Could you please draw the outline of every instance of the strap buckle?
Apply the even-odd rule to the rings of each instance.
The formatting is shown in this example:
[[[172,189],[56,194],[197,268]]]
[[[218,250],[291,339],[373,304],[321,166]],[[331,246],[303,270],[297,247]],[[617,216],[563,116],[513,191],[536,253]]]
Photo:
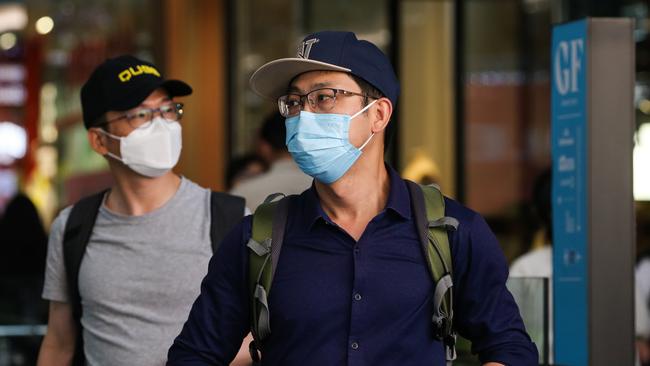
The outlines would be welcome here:
[[[447,364],[450,365],[452,361],[456,360],[457,356],[455,345],[457,336],[453,331],[452,333],[446,336],[444,341],[446,357]]]

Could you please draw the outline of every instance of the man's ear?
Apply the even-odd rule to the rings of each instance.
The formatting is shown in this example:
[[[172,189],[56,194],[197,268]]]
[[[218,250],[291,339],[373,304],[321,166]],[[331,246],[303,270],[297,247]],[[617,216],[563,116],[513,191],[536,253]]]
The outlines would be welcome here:
[[[376,101],[375,106],[372,113],[373,120],[372,127],[372,132],[377,133],[385,130],[390,120],[392,113],[393,109],[392,104],[388,98],[382,97]]]
[[[101,155],[106,155],[108,151],[107,142],[107,136],[100,131],[100,128],[95,127],[91,128],[87,131],[88,140],[91,147],[94,151]]]

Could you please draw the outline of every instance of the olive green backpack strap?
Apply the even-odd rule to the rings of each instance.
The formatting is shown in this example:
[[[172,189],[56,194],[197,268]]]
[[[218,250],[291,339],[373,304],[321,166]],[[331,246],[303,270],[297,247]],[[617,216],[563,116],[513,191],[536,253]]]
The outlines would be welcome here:
[[[252,229],[252,235],[247,245],[249,249],[249,289],[251,305],[251,318],[253,340],[249,346],[251,357],[255,363],[260,362],[260,344],[270,333],[270,316],[268,300],[274,275],[282,246],[286,222],[289,197],[284,197],[280,200],[274,200],[284,194],[275,194],[269,196],[256,210],[253,216]]]
[[[435,337],[444,343],[446,347],[446,358],[449,366],[456,357],[455,346],[456,336],[453,326],[453,296],[452,259],[448,236],[448,231],[457,229],[458,221],[454,218],[445,216],[445,204],[444,197],[437,186],[423,186],[410,181],[406,181],[408,186],[415,219],[423,251],[435,286],[434,293],[434,313],[432,317]]]

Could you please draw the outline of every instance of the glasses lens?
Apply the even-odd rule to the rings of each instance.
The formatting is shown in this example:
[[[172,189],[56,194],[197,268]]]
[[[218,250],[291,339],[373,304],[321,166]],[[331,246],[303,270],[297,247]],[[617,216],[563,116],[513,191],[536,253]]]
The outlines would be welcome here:
[[[133,128],[138,128],[151,120],[153,113],[151,109],[146,108],[142,108],[137,110],[132,113],[126,115],[129,123]]]
[[[336,91],[333,89],[319,89],[311,92],[307,95],[310,105],[315,111],[319,113],[328,112],[334,108],[336,96]]]
[[[294,116],[299,114],[301,109],[301,95],[289,94],[279,98],[278,101],[279,110],[282,116],[287,117]]]
[[[281,96],[283,97],[278,98],[277,104],[278,102],[278,107],[280,114],[284,117],[288,117],[288,112],[286,102],[286,96]]]
[[[181,120],[183,113],[183,105],[180,103],[176,103],[174,104],[164,105],[159,108],[161,115],[164,119],[175,121]]]

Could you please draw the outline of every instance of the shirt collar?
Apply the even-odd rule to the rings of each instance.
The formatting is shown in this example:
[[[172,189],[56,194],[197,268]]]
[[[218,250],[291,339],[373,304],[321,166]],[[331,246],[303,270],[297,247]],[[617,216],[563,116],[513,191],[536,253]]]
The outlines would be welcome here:
[[[393,168],[386,164],[386,168],[388,173],[390,185],[390,189],[385,210],[393,212],[402,218],[407,220],[411,218],[410,198],[408,190],[405,182]],[[314,182],[311,187],[302,194],[305,196],[305,204],[303,208],[303,217],[310,228],[320,219],[326,222],[333,223],[332,221],[322,208]]]
[[[410,197],[408,189],[405,182],[393,168],[388,165],[386,165],[389,176],[390,184],[390,190],[387,202],[386,208],[392,210],[404,219],[410,219],[411,217]]]

